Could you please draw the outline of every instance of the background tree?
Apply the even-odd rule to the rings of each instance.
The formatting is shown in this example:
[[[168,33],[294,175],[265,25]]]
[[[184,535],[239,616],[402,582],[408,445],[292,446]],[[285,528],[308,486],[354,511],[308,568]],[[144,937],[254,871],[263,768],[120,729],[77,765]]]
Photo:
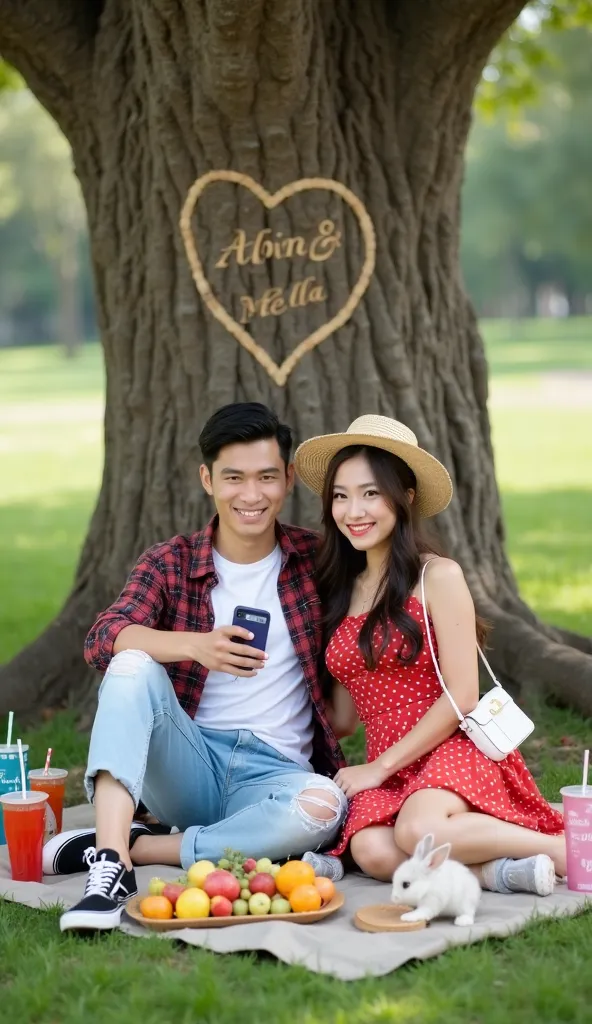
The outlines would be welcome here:
[[[459,194],[474,91],[490,52],[522,7],[522,0],[330,0],[86,0],[0,0],[0,49],[55,118],[70,141],[88,215],[99,319],[107,372],[105,476],[71,596],[46,632],[1,672],[1,707],[25,708],[81,690],[80,644],[90,620],[115,594],[136,554],[153,541],[203,524],[210,510],[197,482],[199,427],[215,407],[231,400],[260,398],[295,426],[297,438],[345,427],[354,416],[370,409],[403,419],[452,472],[457,496],[439,524],[443,542],[464,567],[479,610],[494,624],[493,662],[507,681],[535,687],[592,714],[592,641],[542,625],[520,599],[506,555],[487,412],[487,368],[477,326],[459,274]],[[304,175],[337,178],[363,199],[378,230],[377,268],[363,303],[349,324],[299,364],[284,389],[277,388],[204,309],[193,286],[178,231],[178,213],[195,176],[221,166],[246,172],[272,191]],[[263,225],[261,208],[236,190],[207,195],[200,207],[200,230],[215,241],[239,223],[251,235]],[[350,234],[327,274],[328,306],[344,301],[359,271],[359,245]],[[276,326],[259,336],[277,363],[294,347],[291,333]],[[316,522],[319,507],[300,489],[287,514],[298,522]]]
[[[68,355],[72,355],[84,335],[83,314],[83,288],[88,282],[88,267],[85,212],[79,185],[73,173],[71,151],[66,139],[30,93],[15,82],[13,87],[0,93],[0,165],[1,187],[0,212],[0,309],[12,329],[9,333],[35,341],[59,338]]]

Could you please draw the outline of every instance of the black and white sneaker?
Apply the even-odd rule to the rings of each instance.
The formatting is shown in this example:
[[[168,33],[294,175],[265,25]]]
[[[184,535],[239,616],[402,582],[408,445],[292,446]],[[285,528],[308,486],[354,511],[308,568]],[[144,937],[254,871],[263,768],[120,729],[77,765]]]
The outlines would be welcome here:
[[[124,905],[129,899],[138,893],[134,870],[128,870],[115,850],[104,849],[97,852],[91,847],[87,852],[86,860],[90,869],[83,899],[60,917],[60,931],[75,930],[108,930],[118,927]]]
[[[48,841],[43,848],[43,875],[57,875],[78,873],[86,870],[88,863],[86,856],[90,848],[94,851],[96,844],[96,833],[93,828],[71,830],[57,834]],[[165,835],[171,832],[170,827],[161,825],[149,825],[137,822],[133,822],[131,827],[129,848],[132,848],[137,838],[142,835]]]

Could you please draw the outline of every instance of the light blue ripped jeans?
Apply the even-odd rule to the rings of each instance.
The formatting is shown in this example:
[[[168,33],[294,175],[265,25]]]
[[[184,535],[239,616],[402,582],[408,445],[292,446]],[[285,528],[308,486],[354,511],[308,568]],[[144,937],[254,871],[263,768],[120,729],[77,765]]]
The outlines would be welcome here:
[[[348,806],[344,794],[330,779],[307,771],[246,730],[226,731],[202,729],[181,709],[165,669],[144,652],[131,650],[114,655],[100,688],[98,708],[92,731],[85,784],[89,800],[93,799],[95,775],[103,769],[124,785],[137,805],[140,798],[162,823],[177,826],[182,833],[181,864],[185,869],[199,859],[219,860],[227,846],[256,858],[267,856],[277,860],[334,844]]]

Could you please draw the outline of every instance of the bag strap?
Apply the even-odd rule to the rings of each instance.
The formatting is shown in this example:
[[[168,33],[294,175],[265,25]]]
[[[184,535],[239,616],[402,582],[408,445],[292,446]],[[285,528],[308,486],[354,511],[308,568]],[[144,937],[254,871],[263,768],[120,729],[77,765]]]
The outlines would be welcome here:
[[[429,647],[434,667],[441,686],[448,698],[458,718],[460,723],[464,723],[465,719],[444,681],[434,649],[429,621],[425,592],[425,574],[428,564],[435,559],[431,558],[424,563],[420,577],[421,597]],[[480,656],[495,685],[502,688],[478,643],[477,644],[477,649]]]

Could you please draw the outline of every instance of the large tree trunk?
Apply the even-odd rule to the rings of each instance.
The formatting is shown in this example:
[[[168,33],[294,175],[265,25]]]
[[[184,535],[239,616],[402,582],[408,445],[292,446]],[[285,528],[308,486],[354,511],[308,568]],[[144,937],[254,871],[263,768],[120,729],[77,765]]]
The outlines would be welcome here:
[[[473,93],[490,49],[521,9],[523,0],[127,0],[0,2],[0,39],[3,51],[58,120],[72,145],[88,211],[101,333],[107,370],[104,477],[73,591],[59,617],[40,638],[0,672],[0,708],[26,709],[89,691],[80,654],[83,636],[95,613],[113,599],[138,553],[156,540],[200,527],[211,513],[198,482],[200,424],[217,406],[235,400],[262,399],[294,426],[297,439],[345,427],[359,413],[373,411],[401,418],[452,472],[456,499],[439,521],[442,543],[463,565],[479,610],[493,624],[492,661],[505,680],[558,697],[592,715],[592,642],[542,625],[520,599],[507,559],[487,413],[487,369],[482,342],[458,273],[459,196]],[[377,229],[377,268],[361,306],[347,325],[299,363],[284,388],[279,388],[206,310],[192,282],[178,227],[183,199],[196,176],[221,167],[242,171],[272,191],[299,177],[322,176],[342,181],[365,203]],[[239,187],[215,186],[201,201],[198,226],[212,254],[239,224],[250,237],[264,224],[262,209]],[[333,303],[344,299],[360,271],[360,244],[352,230],[324,274]],[[256,325],[252,329],[278,364],[294,346],[291,331]],[[298,489],[285,518],[301,523],[316,523],[319,509],[310,495]],[[294,200],[289,214],[297,231],[305,207]],[[238,272],[228,273],[229,287],[238,283]]]

